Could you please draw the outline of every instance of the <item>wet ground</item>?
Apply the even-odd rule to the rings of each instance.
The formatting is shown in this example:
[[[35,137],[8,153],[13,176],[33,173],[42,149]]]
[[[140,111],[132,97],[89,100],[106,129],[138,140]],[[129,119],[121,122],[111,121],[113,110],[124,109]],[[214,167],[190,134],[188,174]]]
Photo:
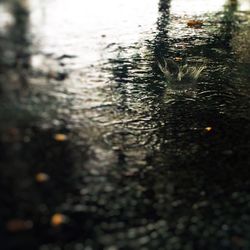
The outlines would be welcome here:
[[[250,249],[250,179],[249,175],[250,125],[249,107],[250,83],[250,7],[248,1],[202,0],[174,0],[170,2],[161,0],[110,0],[104,1],[58,0],[2,1],[0,3],[0,180],[0,250],[81,250],[152,249],[183,250],[217,250]],[[178,66],[205,67],[197,81],[178,83],[167,80],[157,65],[165,59],[172,59]]]

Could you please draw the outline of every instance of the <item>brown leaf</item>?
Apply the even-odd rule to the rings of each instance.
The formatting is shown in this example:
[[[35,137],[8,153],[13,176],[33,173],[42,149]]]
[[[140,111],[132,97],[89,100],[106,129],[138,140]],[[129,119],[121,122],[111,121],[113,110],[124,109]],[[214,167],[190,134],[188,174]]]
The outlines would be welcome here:
[[[14,233],[22,231],[25,231],[31,229],[33,226],[33,222],[29,220],[16,219],[12,219],[10,220],[6,223],[6,227],[9,232],[13,232]]]
[[[48,181],[50,177],[49,176],[48,174],[44,173],[41,172],[41,173],[36,174],[35,178],[37,182],[42,183]]]
[[[191,20],[187,21],[187,26],[193,28],[201,28],[203,24],[204,23],[200,20]]]

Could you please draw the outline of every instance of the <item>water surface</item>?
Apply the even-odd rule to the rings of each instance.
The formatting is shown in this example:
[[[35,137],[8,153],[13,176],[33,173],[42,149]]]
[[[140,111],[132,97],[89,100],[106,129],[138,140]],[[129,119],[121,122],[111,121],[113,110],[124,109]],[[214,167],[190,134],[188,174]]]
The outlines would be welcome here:
[[[28,5],[29,11],[14,1],[10,12],[10,3],[1,3],[4,25],[0,26],[1,38],[2,68],[0,77],[2,93],[1,124],[1,194],[2,203],[0,211],[5,227],[1,232],[6,249],[207,249],[248,249],[250,236],[249,155],[249,127],[249,5],[247,1],[237,3],[221,1],[175,0],[170,2],[146,0],[131,1],[109,0],[105,1],[55,0],[42,2],[34,0]],[[206,67],[197,82],[177,85],[166,81],[158,65],[165,58],[170,58],[179,65],[186,64],[193,66],[202,65]],[[32,222],[29,229],[13,230],[8,226],[9,221],[14,219]],[[62,214],[66,218],[61,226],[55,226],[51,220],[54,214]],[[201,20],[203,25],[198,28],[187,26],[189,20]],[[48,179],[42,181],[36,176],[40,173],[45,173]]]

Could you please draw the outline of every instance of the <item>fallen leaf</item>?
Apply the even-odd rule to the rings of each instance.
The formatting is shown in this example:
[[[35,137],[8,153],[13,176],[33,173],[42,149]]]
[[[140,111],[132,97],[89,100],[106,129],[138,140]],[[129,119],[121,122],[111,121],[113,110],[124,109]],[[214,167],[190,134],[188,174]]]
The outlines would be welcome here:
[[[175,59],[174,60],[178,62],[182,61],[184,59],[181,57],[175,57]]]
[[[67,135],[59,133],[57,134],[55,134],[54,137],[55,140],[60,142],[65,141],[68,139]]]
[[[37,182],[42,183],[48,181],[50,177],[49,176],[48,174],[44,173],[40,173],[36,174],[35,178]]]
[[[14,233],[22,231],[25,231],[31,229],[33,226],[33,222],[29,220],[16,219],[12,219],[10,220],[6,223],[6,227],[9,232],[13,232]]]
[[[212,131],[212,127],[207,127],[206,126],[205,131],[209,132]]]
[[[66,222],[67,220],[66,216],[60,213],[55,213],[51,218],[51,225],[55,227],[59,226]]]
[[[199,20],[189,20],[188,22],[187,20],[187,25],[188,27],[197,28],[201,28],[203,24],[203,22]]]

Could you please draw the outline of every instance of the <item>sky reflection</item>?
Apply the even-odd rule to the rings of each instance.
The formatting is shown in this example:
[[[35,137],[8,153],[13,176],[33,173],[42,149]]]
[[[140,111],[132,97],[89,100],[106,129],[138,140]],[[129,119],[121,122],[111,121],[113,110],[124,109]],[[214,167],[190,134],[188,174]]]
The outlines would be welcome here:
[[[39,41],[41,50],[46,53],[53,53],[59,56],[63,54],[78,55],[78,60],[75,60],[76,64],[85,66],[94,63],[104,57],[105,49],[113,45],[124,46],[128,46],[141,40],[149,39],[153,38],[154,33],[158,16],[158,8],[159,0],[128,0],[125,2],[121,0],[108,0],[104,1],[96,0],[89,1],[75,0],[61,0],[45,1],[31,0],[33,27],[38,41]],[[206,12],[211,12],[220,11],[223,7],[225,0],[218,0],[214,1],[208,0],[203,1],[197,0],[186,1],[182,0],[176,0],[171,2],[170,14],[180,16],[184,15],[189,16],[194,16],[203,14]]]
[[[40,27],[35,29],[35,33],[42,37],[41,46],[42,50],[48,53],[67,54],[76,54],[82,59],[81,63],[92,63],[100,58],[103,49],[112,44],[128,45],[139,40],[142,35],[152,27],[157,18],[157,0],[139,0],[137,1],[129,0],[125,2],[120,0],[113,0],[101,1],[97,0],[89,1],[75,0],[71,1],[65,0],[56,0],[52,1],[44,1],[42,4],[43,14],[36,12],[33,16],[33,22],[35,27]],[[33,6],[40,4],[35,0]],[[133,8],[129,7],[133,4]]]

